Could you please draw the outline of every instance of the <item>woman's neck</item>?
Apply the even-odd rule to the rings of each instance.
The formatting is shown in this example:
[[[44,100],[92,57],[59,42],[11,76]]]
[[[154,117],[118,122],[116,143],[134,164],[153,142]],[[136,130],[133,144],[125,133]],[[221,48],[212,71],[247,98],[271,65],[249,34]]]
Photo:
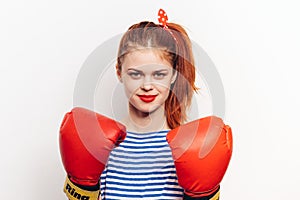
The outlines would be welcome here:
[[[122,121],[126,126],[128,131],[142,133],[149,132],[153,132],[157,131],[170,129],[167,124],[165,115],[164,110],[164,106],[160,106],[159,108],[154,111],[150,113],[146,113],[138,111],[138,110],[131,105],[129,105],[129,115],[123,120]]]

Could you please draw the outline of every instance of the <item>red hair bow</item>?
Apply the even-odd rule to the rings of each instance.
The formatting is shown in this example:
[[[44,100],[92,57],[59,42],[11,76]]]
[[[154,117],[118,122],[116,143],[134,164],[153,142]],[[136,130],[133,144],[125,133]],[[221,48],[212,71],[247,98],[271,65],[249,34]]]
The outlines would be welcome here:
[[[165,29],[170,32],[170,33],[174,39],[177,44],[177,40],[172,31],[168,28],[167,24],[168,20],[168,17],[166,13],[163,9],[159,9],[158,14],[158,20],[159,22],[164,28]]]
[[[158,20],[161,25],[165,27],[167,27],[167,25],[168,17],[166,13],[163,9],[159,9],[158,14]]]

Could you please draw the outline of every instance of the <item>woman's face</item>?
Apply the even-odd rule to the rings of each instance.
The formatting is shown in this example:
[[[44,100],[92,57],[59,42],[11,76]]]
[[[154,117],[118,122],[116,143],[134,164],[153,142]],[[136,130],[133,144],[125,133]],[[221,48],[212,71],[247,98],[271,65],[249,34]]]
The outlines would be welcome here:
[[[138,50],[130,53],[125,56],[121,70],[117,72],[119,79],[124,85],[125,92],[130,104],[136,109],[141,112],[146,113],[150,113],[154,111],[158,108],[163,106],[169,94],[171,84],[175,81],[177,73],[173,73],[172,65],[160,55],[157,51],[151,50]]]

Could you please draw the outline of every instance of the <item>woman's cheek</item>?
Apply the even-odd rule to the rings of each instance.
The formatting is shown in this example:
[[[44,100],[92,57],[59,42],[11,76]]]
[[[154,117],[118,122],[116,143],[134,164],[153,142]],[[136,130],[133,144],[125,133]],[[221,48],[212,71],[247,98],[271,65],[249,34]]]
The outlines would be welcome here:
[[[156,85],[155,83],[157,89],[161,91],[162,92],[168,92],[170,90],[171,84],[171,80],[163,80],[161,81],[157,81]]]
[[[127,97],[130,98],[135,94],[140,87],[140,83],[141,85],[140,81],[136,80],[132,80],[128,79],[124,82],[124,85]]]

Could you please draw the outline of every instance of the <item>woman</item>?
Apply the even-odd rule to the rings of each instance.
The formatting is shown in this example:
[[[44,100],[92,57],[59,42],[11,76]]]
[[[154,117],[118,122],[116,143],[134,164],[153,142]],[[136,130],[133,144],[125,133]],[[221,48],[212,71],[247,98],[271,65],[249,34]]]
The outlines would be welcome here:
[[[124,85],[124,89],[129,101],[129,116],[121,122],[127,127],[127,135],[125,141],[112,151],[107,167],[101,178],[102,198],[107,199],[127,198],[170,199],[182,198],[183,192],[178,183],[175,169],[170,148],[165,138],[170,129],[173,129],[183,123],[186,119],[186,111],[191,102],[192,95],[196,88],[194,84],[195,80],[195,70],[190,40],[187,34],[181,26],[177,24],[170,23],[166,26],[144,21],[130,27],[121,40],[118,53],[118,57],[116,69],[119,80]]]
[[[81,108],[75,108],[65,116],[60,129],[60,147],[63,163],[68,175],[63,189],[70,200],[81,199],[128,199],[180,199],[217,200],[219,196],[219,185],[226,170],[231,156],[232,148],[230,127],[223,124],[221,119],[213,116],[204,118],[185,124],[187,120],[187,110],[190,105],[193,92],[197,90],[195,83],[195,69],[190,39],[185,31],[179,24],[167,23],[167,18],[164,12],[160,9],[159,14],[161,24],[145,21],[132,25],[123,36],[120,42],[116,67],[116,72],[128,98],[129,110],[128,116],[119,123],[113,120],[89,110]],[[99,178],[101,194],[99,198]]]

